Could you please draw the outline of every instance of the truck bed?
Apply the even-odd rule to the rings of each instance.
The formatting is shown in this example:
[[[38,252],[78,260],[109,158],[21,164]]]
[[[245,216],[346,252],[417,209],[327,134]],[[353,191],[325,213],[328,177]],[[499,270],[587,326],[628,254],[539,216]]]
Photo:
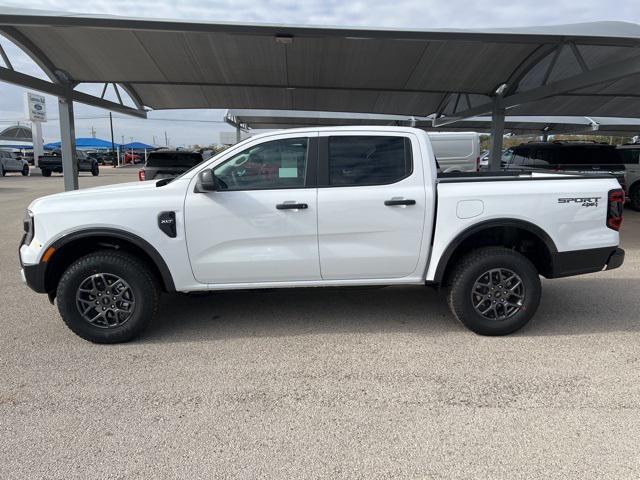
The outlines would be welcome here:
[[[507,181],[553,180],[590,179],[607,179],[616,178],[615,174],[597,173],[592,174],[588,173],[576,173],[572,174],[566,173],[543,173],[504,171],[498,172],[462,172],[438,173],[437,179],[439,183],[474,182]]]

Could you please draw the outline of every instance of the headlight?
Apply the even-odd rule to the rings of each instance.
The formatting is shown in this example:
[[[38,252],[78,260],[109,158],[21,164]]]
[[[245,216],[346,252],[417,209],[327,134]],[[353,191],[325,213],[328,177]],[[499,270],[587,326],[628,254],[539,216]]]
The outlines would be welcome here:
[[[27,210],[23,222],[24,235],[23,244],[29,245],[34,237],[34,220],[33,213],[29,210]]]

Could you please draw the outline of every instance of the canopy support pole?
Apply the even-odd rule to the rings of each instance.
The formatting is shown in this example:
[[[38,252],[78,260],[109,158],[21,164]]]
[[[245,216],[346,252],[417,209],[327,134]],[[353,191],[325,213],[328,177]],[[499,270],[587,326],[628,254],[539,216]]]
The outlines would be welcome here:
[[[76,190],[79,188],[78,183],[78,167],[76,159],[76,145],[74,119],[73,101],[69,98],[58,97],[61,144],[62,164],[64,179],[64,185],[65,191]]]
[[[43,145],[43,140],[42,133],[41,122],[37,121],[32,121],[32,137],[34,160],[34,166],[37,167],[39,166],[39,157],[44,154]]]
[[[239,143],[241,140],[241,130],[239,124],[236,128],[236,143]]]
[[[504,129],[505,115],[505,109],[502,105],[500,96],[495,96],[493,99],[492,120],[489,168],[490,171],[500,171],[502,167],[501,163],[502,155]]]

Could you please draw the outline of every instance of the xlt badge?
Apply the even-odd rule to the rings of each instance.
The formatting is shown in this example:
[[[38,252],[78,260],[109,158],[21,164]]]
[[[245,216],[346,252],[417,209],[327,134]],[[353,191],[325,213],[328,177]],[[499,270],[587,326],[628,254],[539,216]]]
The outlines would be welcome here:
[[[175,212],[171,211],[161,212],[158,216],[158,226],[168,237],[175,238],[177,234]]]

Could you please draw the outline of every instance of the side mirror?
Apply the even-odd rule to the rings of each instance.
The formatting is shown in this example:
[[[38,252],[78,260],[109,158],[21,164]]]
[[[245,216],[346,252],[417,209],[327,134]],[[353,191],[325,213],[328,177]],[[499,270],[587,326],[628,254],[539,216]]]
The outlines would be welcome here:
[[[195,193],[204,193],[216,191],[218,186],[215,176],[212,169],[206,169],[199,173],[198,178],[195,189]]]

